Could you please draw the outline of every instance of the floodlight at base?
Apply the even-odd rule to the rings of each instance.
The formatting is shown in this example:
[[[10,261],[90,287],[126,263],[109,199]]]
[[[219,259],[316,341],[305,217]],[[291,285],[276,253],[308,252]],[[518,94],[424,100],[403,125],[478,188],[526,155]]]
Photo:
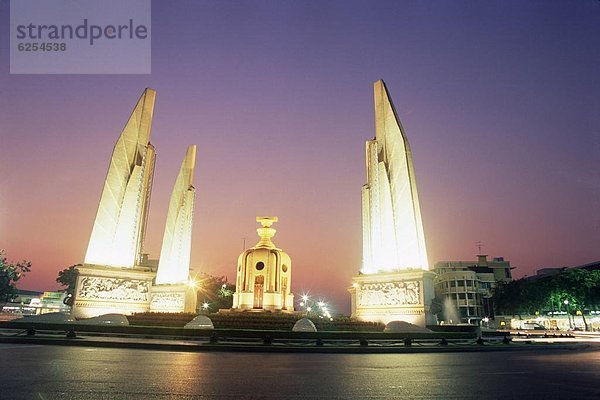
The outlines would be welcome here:
[[[435,295],[433,282],[435,273],[418,269],[406,269],[397,271],[355,276],[352,280],[352,286],[349,290],[352,303],[352,317],[362,321],[379,322],[386,324],[392,321],[405,321],[421,327],[436,323],[436,316],[430,313],[431,303]]]
[[[149,308],[151,312],[179,313],[182,312],[191,313],[196,311],[196,289],[186,284],[160,285],[153,286],[151,290],[151,298]]]
[[[72,313],[75,318],[89,318],[112,313],[128,315],[139,312],[145,312],[149,309],[152,281],[155,277],[155,273],[146,268],[119,268],[86,264],[77,268],[78,274],[76,289],[75,300]]]

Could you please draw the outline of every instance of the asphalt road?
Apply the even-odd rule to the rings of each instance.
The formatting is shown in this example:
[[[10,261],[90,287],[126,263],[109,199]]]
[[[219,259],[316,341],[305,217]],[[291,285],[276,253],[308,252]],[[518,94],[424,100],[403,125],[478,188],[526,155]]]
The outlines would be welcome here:
[[[126,349],[7,344],[0,344],[0,400],[34,399],[38,400],[55,399],[243,399],[544,399],[600,399],[600,350],[572,351],[536,351],[418,354],[290,354],[244,353],[195,353]]]

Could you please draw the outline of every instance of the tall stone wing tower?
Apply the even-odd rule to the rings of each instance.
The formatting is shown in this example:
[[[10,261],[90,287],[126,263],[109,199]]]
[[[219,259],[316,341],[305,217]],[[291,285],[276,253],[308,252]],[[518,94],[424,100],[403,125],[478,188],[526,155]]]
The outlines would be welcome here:
[[[129,314],[149,310],[151,284],[155,274],[151,269],[140,266],[141,256],[149,207],[155,160],[155,151],[149,140],[156,94],[153,89],[145,89],[121,133],[113,150],[100,201],[83,265],[79,266],[75,294],[75,299],[72,310],[74,316],[78,318],[86,318],[109,313]]]
[[[173,189],[170,200],[156,280],[156,284],[174,284],[187,283],[189,274],[192,230],[195,195],[195,190],[193,183],[196,153],[196,145],[192,145],[188,148]]]
[[[422,326],[435,323],[435,316],[429,312],[434,295],[433,280],[434,274],[429,269],[411,149],[384,82],[380,80],[374,83],[375,129],[375,138],[366,142],[366,158],[367,182],[362,188],[362,210],[363,256],[360,274],[354,277],[350,291],[352,304],[352,316],[357,319],[387,323],[392,321],[399,320]]]
[[[410,147],[384,82],[380,80],[374,83],[375,124],[376,130],[375,139],[366,142],[367,183],[362,187],[363,243],[363,260],[361,272],[365,274],[411,268],[429,270],[416,182]]]
[[[156,94],[153,89],[145,89],[137,103],[114,148],[87,250],[84,264],[132,268],[140,259],[146,224],[155,162],[155,151],[149,140]]]

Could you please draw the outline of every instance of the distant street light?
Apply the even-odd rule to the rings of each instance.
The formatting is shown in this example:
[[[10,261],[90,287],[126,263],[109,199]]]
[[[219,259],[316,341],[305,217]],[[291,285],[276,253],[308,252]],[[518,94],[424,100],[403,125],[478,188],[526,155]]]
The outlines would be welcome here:
[[[301,299],[300,306],[305,308],[305,309],[307,313],[311,311],[311,309],[309,306],[309,297],[307,294],[303,294],[301,297]]]
[[[567,312],[569,325],[569,329],[573,329],[572,327],[571,320],[569,304],[569,301],[565,299],[564,302],[564,303],[567,307]]]

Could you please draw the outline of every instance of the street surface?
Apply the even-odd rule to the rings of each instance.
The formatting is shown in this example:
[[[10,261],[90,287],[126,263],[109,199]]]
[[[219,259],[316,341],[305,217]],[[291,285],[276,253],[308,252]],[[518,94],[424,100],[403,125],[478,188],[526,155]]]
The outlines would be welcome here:
[[[295,354],[239,353],[193,353],[130,349],[8,344],[0,344],[0,400],[101,399],[317,399],[600,399],[600,350],[597,346],[589,350],[521,351],[421,354]]]

